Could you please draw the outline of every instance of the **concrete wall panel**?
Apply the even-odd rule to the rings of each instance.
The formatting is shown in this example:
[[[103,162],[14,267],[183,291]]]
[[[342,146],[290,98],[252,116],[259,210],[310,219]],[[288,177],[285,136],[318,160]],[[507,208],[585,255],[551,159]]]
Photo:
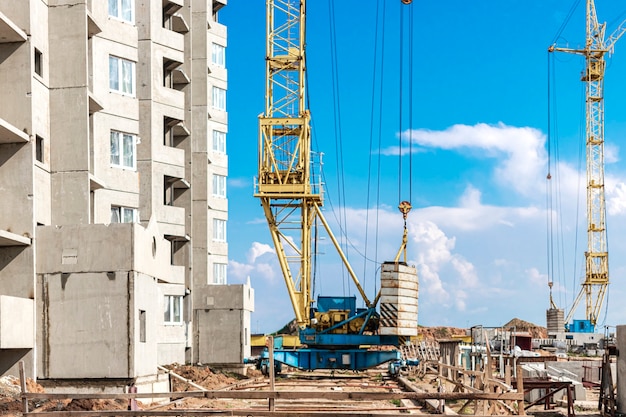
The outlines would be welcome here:
[[[38,164],[35,164],[34,175],[35,186],[34,187],[35,203],[34,207],[35,211],[35,222],[40,224],[47,225],[51,225],[51,208],[52,204],[51,197],[51,176],[46,166]]]
[[[162,281],[168,282],[172,279],[179,283],[182,280],[180,268],[173,268],[171,265],[171,245],[169,241],[163,238],[163,229],[153,220],[145,228],[137,224],[132,225],[134,232],[134,242],[132,251],[134,255],[134,269],[139,272],[155,277]]]
[[[33,142],[22,144],[6,144],[0,145],[0,173],[2,193],[6,196],[10,194],[11,198],[3,198],[0,204],[0,229],[22,236],[33,237],[33,197],[34,177],[32,168],[33,162]]]
[[[2,77],[0,77],[0,87],[3,97],[11,97],[11,100],[0,100],[0,117],[18,129],[29,134],[32,134],[32,121],[31,98],[29,94],[31,91],[32,76],[24,77],[24,74],[33,74],[31,57],[32,47],[28,41],[23,43],[9,43],[0,45],[0,62],[2,66]]]
[[[56,172],[51,175],[52,199],[52,225],[89,224],[91,215],[90,210],[91,201],[90,190],[89,173],[86,169],[82,171]]]
[[[200,363],[221,364],[243,363],[242,317],[242,312],[238,310],[197,310],[198,329],[199,339],[198,349],[199,359]]]
[[[0,294],[11,296],[26,298],[35,298],[34,281],[34,247],[32,246],[18,246],[4,247],[0,248]]]
[[[249,311],[254,311],[254,291],[249,285],[241,284],[235,285],[208,285],[201,288],[197,288],[197,292],[202,294],[204,301],[199,301],[194,307],[201,309],[225,309],[237,309]]]
[[[626,355],[623,353],[626,352],[626,325],[618,325],[616,329],[616,344],[617,350],[621,353],[617,357],[617,385],[617,403],[618,407],[617,411],[623,414],[626,413],[626,389],[623,388],[626,387]]]
[[[38,228],[37,233],[38,244],[37,261],[37,273],[54,273],[58,272],[77,273],[92,271],[104,271],[131,270],[133,265],[133,257],[128,255],[133,253],[133,224],[113,224],[109,225],[70,225],[58,227],[54,226],[42,226]]]
[[[20,4],[20,7],[16,7],[16,3],[15,0],[0,0],[0,9],[4,15],[25,32],[30,35],[31,10],[31,1],[25,1]]]
[[[38,346],[40,354],[39,378],[124,378],[132,376],[131,365],[129,323],[129,295],[130,284],[127,271],[114,273],[66,273],[44,274],[42,278],[42,310],[39,316],[42,321],[40,325],[46,330]]]
[[[50,109],[50,139],[51,145],[55,150],[51,153],[50,166],[53,172],[64,171],[89,171],[90,139],[90,133],[88,113],[88,92],[86,88],[58,88],[50,91],[51,104]]]
[[[25,298],[12,297],[4,295],[0,295],[0,349],[27,349],[34,348],[35,344],[34,315],[34,300]]]
[[[132,295],[134,303],[132,310],[133,323],[131,343],[133,351],[133,368],[135,376],[150,375],[156,372],[155,366],[158,356],[158,344],[160,337],[159,327],[163,320],[162,309],[162,299],[161,299],[157,281],[154,277],[140,273],[135,273],[135,283]],[[145,331],[145,338],[142,340],[142,321],[144,321]]]
[[[50,29],[48,35],[50,51],[49,63],[51,68],[56,69],[48,76],[51,88],[60,88],[82,86],[87,86],[88,73],[87,60],[87,30],[86,3],[79,3],[74,2],[48,8],[48,22]]]

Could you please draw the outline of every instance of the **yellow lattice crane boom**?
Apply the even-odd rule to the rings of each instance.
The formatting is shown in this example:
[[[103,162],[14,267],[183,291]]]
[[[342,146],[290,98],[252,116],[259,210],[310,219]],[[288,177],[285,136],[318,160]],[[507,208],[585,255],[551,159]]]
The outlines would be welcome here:
[[[558,51],[581,55],[585,57],[585,69],[581,77],[586,87],[586,154],[587,200],[587,229],[588,243],[585,255],[585,278],[581,289],[565,319],[565,323],[569,323],[581,299],[585,295],[586,318],[595,327],[605,298],[609,280],[604,174],[604,93],[605,55],[613,52],[614,45],[626,30],[626,20],[605,40],[605,23],[598,22],[594,0],[586,0],[586,41],[584,49],[574,49],[551,46],[549,52]]]
[[[311,146],[310,114],[305,101],[305,20],[306,0],[267,0],[266,45],[266,101],[264,114],[259,116],[259,165],[257,191],[255,195],[261,201],[298,325],[302,328],[311,324],[311,308],[313,301],[311,293],[313,230],[318,221],[324,227],[345,265],[367,307],[372,306],[319,208],[323,205],[323,192],[321,180],[319,161],[313,161]]]

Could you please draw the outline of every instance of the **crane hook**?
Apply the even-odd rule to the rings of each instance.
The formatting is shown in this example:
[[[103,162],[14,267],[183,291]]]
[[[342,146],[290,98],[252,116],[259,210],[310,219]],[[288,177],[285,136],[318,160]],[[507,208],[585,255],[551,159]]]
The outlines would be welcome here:
[[[399,203],[398,210],[402,213],[404,221],[404,229],[402,241],[401,246],[395,258],[395,263],[398,263],[402,254],[404,254],[404,265],[407,261],[407,254],[406,250],[408,239],[407,220],[407,216],[412,207],[410,202],[405,200]]]

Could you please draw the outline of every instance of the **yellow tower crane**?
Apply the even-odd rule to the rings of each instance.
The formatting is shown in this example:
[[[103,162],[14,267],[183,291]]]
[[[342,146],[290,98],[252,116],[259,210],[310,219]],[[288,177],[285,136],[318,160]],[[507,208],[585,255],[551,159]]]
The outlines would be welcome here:
[[[365,345],[399,345],[400,337],[415,335],[417,331],[417,275],[415,269],[397,261],[382,267],[381,289],[372,303],[367,296],[321,211],[323,196],[321,173],[321,161],[315,160],[311,147],[310,112],[306,106],[305,73],[306,69],[305,44],[306,0],[266,0],[266,73],[265,112],[259,116],[259,149],[258,172],[255,195],[260,200],[300,331],[300,341],[307,347],[295,350],[273,349],[273,360],[303,369],[344,369],[361,370],[400,358],[397,350],[369,350],[361,347]],[[330,239],[363,300],[365,308],[357,308],[355,296],[320,296],[314,301],[312,285],[314,245],[317,227],[323,227]],[[270,363],[269,356],[262,356],[258,365],[265,373]],[[385,313],[377,313],[376,306],[379,300]],[[411,314],[410,320],[405,320],[402,314]],[[405,236],[401,251],[407,249]],[[410,334],[403,327],[410,323]],[[412,0],[401,0],[407,6]],[[409,307],[401,305],[409,299]],[[403,213],[406,218],[410,204]],[[390,288],[383,292],[385,285]]]
[[[625,21],[606,39],[605,34],[606,23],[598,23],[594,0],[586,0],[586,41],[584,49],[559,48],[553,45],[549,48],[549,52],[560,51],[584,56],[586,64],[580,80],[586,84],[586,162],[587,190],[587,229],[588,243],[585,255],[585,278],[580,291],[565,319],[567,326],[584,294],[586,303],[586,319],[595,327],[603,304],[609,282],[609,278],[604,177],[604,93],[605,55],[613,52],[614,45],[626,30]]]
[[[260,115],[259,171],[256,197],[260,199],[270,230],[271,235],[296,317],[297,324],[302,328],[311,324],[311,277],[313,230],[318,219],[328,234],[368,308],[372,306],[320,209],[323,204],[323,192],[320,173],[321,167],[312,160],[311,143],[310,113],[305,104],[305,0],[267,0],[266,106],[264,114]]]

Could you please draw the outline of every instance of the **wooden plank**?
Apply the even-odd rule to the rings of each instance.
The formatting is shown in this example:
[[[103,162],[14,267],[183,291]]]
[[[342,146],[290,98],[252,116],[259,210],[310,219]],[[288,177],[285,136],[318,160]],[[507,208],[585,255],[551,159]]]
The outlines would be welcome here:
[[[26,380],[24,366],[24,361],[19,361],[19,366],[20,384],[22,396],[22,404],[23,412],[24,414],[29,412],[28,404],[28,400],[26,396],[25,395],[27,391],[26,390]]]
[[[23,417],[76,417],[80,416],[97,417],[105,417],[122,416],[126,417],[159,416],[249,416],[253,415],[257,417],[327,417],[346,416],[355,417],[407,417],[406,412],[388,413],[382,413],[370,410],[353,410],[325,412],[279,410],[275,411],[243,409],[178,409],[174,410],[150,411],[131,411],[119,410],[97,411],[66,411],[48,412],[26,413]],[[432,417],[432,414],[411,414],[411,416],[418,417]],[[492,417],[494,416],[477,415],[474,417]]]
[[[338,400],[348,399],[353,400],[378,400],[411,399],[421,400],[432,399],[457,400],[464,399],[497,400],[510,400],[519,401],[523,399],[523,394],[515,392],[497,393],[484,392],[472,393],[448,392],[441,393],[435,392],[388,392],[366,391],[357,392],[323,391],[316,392],[312,391],[188,391],[184,392],[154,393],[123,393],[115,394],[97,393],[89,394],[67,393],[25,393],[25,397],[31,399],[46,399],[51,400],[70,399],[93,399],[168,398],[173,399],[191,397],[213,399],[282,399],[286,400],[312,398]]]

